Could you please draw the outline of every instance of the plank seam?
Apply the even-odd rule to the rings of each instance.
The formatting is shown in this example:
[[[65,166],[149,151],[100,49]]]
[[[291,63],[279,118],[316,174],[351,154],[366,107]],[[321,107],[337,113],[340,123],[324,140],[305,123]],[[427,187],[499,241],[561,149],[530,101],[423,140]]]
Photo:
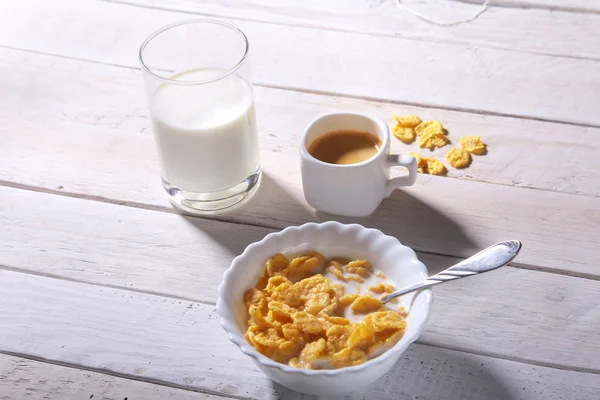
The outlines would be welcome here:
[[[231,16],[216,12],[203,12],[151,5],[133,3],[123,0],[98,0],[103,2],[160,11],[174,12],[191,15],[214,17],[246,21],[271,25],[287,26],[308,29],[316,29],[325,31],[357,34],[374,37],[399,38],[412,41],[421,42],[442,44],[473,45],[473,43],[468,41],[452,40],[438,40],[406,36],[399,33],[389,34],[370,32],[320,25],[309,26],[298,23],[286,22],[275,22],[253,18],[249,18],[241,16]],[[600,61],[600,57],[584,56],[578,56],[549,52],[540,51],[515,49],[508,47],[484,43],[477,43],[478,47],[495,49],[508,51],[516,53],[542,55],[562,58],[583,60]],[[499,5],[487,4],[490,9]],[[498,7],[501,8],[519,8],[517,7]],[[526,9],[536,9],[533,6]],[[476,4],[467,2],[467,4]],[[556,10],[559,11],[567,11],[565,10]]]
[[[250,398],[245,397],[229,395],[206,389],[201,389],[193,387],[160,380],[158,379],[142,377],[134,375],[119,373],[106,369],[90,367],[71,363],[54,360],[22,353],[0,350],[0,354],[8,356],[17,357],[43,363],[74,369],[88,371],[105,375],[136,381],[153,384],[166,387],[211,395],[227,399],[246,400]]]
[[[530,9],[541,10],[546,10],[551,12],[556,11],[566,12],[570,13],[579,14],[600,14],[600,11],[592,9],[588,9],[579,7],[554,6],[546,6],[535,4],[528,3],[524,2],[510,3],[506,3],[501,0],[493,2],[487,6],[491,7],[505,8],[516,9],[522,9],[526,10]],[[463,3],[472,4],[481,4],[474,0],[456,0]]]
[[[301,88],[296,87],[254,82],[254,86],[295,92],[333,97],[362,100],[392,104],[411,106],[433,109],[466,113],[478,115],[501,117],[561,124],[562,125],[592,128],[600,128],[600,124],[592,124],[574,121],[553,119],[531,116],[505,113],[460,107],[453,107],[436,104],[403,101],[369,96],[364,96],[340,93],[321,90]],[[84,58],[68,56],[28,49],[19,48],[5,45],[0,45],[0,47],[8,50],[25,52],[40,55],[101,65],[128,69],[129,70],[141,71],[141,67],[134,67],[121,64],[97,61]]]
[[[544,362],[526,359],[521,359],[517,357],[513,357],[492,352],[488,353],[472,351],[459,346],[447,345],[446,344],[442,345],[433,343],[426,340],[418,339],[415,343],[428,346],[430,347],[439,348],[471,354],[478,356],[483,356],[531,365],[548,368],[556,369],[564,371],[568,371],[584,373],[588,373],[596,375],[600,375],[600,369],[581,367],[568,367],[560,364],[549,362]]]
[[[416,344],[475,355],[499,359],[531,365],[567,371],[600,375],[600,369],[562,365],[557,363],[539,361],[500,354],[500,353],[469,350],[460,346],[456,346],[445,344],[439,344],[426,340],[420,338],[415,341]],[[83,369],[129,379],[138,380],[145,382],[159,384],[165,386],[187,390],[203,392],[209,394],[214,394],[218,395],[218,392],[214,393],[209,391],[197,390],[189,386],[173,384],[163,384],[162,381],[149,378],[142,378],[127,374],[120,374],[106,369],[90,367],[48,359],[24,353],[20,353],[0,350],[0,354],[15,356],[58,365],[67,366],[72,368]],[[126,288],[120,288],[117,290],[130,291]],[[237,399],[246,399],[242,397],[230,397]],[[153,295],[159,297],[167,297],[160,295]],[[78,282],[84,284],[90,284],[86,282]],[[15,271],[17,274],[22,272]],[[56,279],[50,277],[47,279]]]
[[[91,201],[128,207],[138,209],[181,215],[177,210],[164,206],[159,206],[129,201],[118,200],[105,197],[76,193],[72,193],[64,191],[0,180],[0,186],[8,187],[20,190],[24,190],[33,192]],[[560,270],[555,268],[522,263],[509,263],[508,265],[512,267],[540,272],[591,280],[600,281],[600,275],[594,275],[590,273]],[[232,219],[209,216],[202,217],[193,215],[183,214],[189,218],[196,218],[202,220],[213,221],[273,230],[278,231],[283,228],[266,224],[260,224],[248,222],[242,222]],[[416,249],[416,252],[422,254],[456,258],[461,259],[466,258],[461,256]]]
[[[78,283],[104,288],[113,289],[121,291],[133,292],[135,293],[160,297],[197,303],[210,306],[215,306],[216,302],[208,300],[196,299],[165,293],[142,289],[138,289],[131,287],[99,283],[81,279],[77,279],[59,275],[41,272],[24,268],[13,267],[0,264],[0,271],[7,271],[46,278],[69,282]]]

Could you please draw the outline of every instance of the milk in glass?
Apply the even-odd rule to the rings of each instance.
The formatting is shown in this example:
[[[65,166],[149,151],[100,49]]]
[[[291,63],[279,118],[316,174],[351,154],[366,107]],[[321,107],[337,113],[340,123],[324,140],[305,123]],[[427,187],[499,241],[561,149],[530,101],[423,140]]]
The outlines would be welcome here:
[[[216,68],[199,68],[178,73],[168,78],[175,82],[159,85],[150,101],[153,128],[161,159],[163,183],[167,186],[190,192],[204,193],[224,190],[241,183],[259,169],[259,149],[252,90],[251,86],[234,73],[227,75],[227,70]]]

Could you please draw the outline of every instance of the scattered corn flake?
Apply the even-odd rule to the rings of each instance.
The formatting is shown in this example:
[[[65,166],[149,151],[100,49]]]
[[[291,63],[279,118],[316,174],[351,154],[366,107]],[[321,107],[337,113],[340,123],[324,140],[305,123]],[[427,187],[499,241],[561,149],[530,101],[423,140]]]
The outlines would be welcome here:
[[[375,271],[375,275],[380,278],[383,279],[387,279],[386,275],[382,272],[381,271],[377,271],[376,273]],[[410,153],[413,154],[415,153]]]
[[[425,173],[428,173],[434,175],[443,175],[447,172],[445,166],[439,160],[432,158],[423,158],[426,164]]]
[[[414,129],[410,127],[405,127],[396,125],[392,129],[392,133],[393,135],[404,143],[409,144],[415,141],[416,135]]]
[[[423,173],[425,172],[426,164],[422,157],[419,153],[413,152],[408,153],[414,157],[415,157],[417,164],[418,171],[419,173]]]
[[[455,168],[462,168],[466,167],[470,164],[471,160],[471,156],[468,151],[461,147],[457,147],[452,149],[447,153],[445,157],[449,164]]]
[[[468,152],[472,154],[478,155],[482,155],[486,154],[486,144],[482,143],[479,136],[466,136],[461,138],[460,139],[460,145]]]
[[[415,131],[418,136],[420,136],[431,133],[441,134],[445,133],[443,126],[441,122],[436,120],[430,121],[425,121],[421,123],[415,127]]]
[[[418,140],[418,146],[421,148],[428,148],[430,151],[437,147],[439,148],[445,146],[448,142],[447,136],[442,133],[423,133]]]
[[[420,124],[421,124],[421,120],[418,116],[414,115],[410,115],[399,117],[401,116],[392,115],[392,117],[396,122],[396,126],[406,127],[410,128],[414,128]]]

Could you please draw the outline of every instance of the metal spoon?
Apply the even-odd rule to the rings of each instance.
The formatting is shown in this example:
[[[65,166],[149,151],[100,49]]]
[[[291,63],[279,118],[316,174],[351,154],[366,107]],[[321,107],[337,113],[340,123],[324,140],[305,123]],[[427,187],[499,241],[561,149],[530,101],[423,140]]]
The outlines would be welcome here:
[[[492,246],[431,277],[396,291],[388,295],[384,296],[381,300],[384,304],[397,297],[417,290],[423,289],[445,282],[490,271],[503,266],[512,260],[518,253],[521,247],[521,243],[516,240],[506,240],[498,243]]]

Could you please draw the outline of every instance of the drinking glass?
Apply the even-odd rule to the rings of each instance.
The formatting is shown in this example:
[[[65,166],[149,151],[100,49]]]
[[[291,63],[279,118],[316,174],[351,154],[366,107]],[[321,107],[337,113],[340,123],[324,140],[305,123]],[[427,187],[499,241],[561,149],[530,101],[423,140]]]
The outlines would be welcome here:
[[[194,214],[215,213],[229,208],[249,198],[258,188],[261,176],[259,150],[249,59],[249,43],[244,33],[234,25],[216,20],[203,19],[179,22],[162,28],[150,35],[141,45],[139,57],[144,76],[147,100],[160,161],[162,184],[174,206],[182,211]]]

